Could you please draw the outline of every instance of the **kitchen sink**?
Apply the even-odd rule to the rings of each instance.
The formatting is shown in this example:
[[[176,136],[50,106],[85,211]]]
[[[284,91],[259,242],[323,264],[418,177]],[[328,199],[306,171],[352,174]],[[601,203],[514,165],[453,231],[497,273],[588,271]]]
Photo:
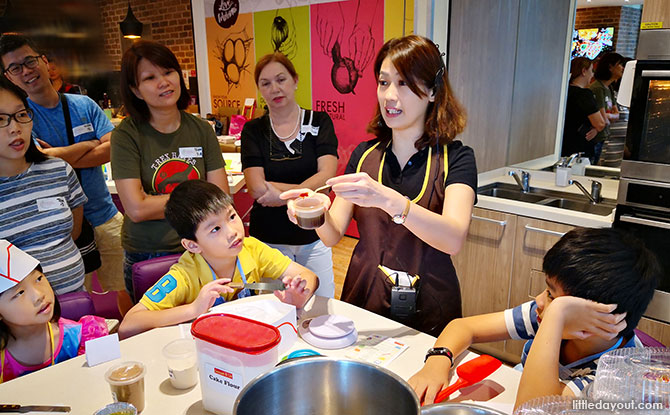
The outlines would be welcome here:
[[[498,186],[490,186],[479,187],[477,194],[482,195],[533,203],[535,203],[545,199],[546,197],[541,195],[530,193],[523,193],[518,186],[514,186],[503,183],[493,183]]]
[[[604,216],[606,216],[610,214],[615,206],[608,202],[596,204],[594,205],[587,201],[579,201],[562,198],[556,199],[547,199],[538,203],[543,205],[578,211]]]
[[[605,199],[600,203],[594,205],[589,202],[584,195],[552,190],[531,187],[527,193],[522,192],[518,185],[500,182],[496,182],[478,188],[477,194],[482,195],[530,203],[582,212],[604,216],[610,215],[616,204],[616,200]]]

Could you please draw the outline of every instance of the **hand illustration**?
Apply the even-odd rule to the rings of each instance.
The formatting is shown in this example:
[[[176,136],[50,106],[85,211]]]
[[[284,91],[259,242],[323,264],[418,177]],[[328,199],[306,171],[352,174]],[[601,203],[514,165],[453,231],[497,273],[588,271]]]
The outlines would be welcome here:
[[[327,16],[325,13],[317,12],[317,20],[316,24],[317,34],[319,38],[319,41],[325,55],[331,56],[333,48],[336,43],[341,43],[344,26],[344,21],[343,16],[336,17],[332,16]]]
[[[372,35],[371,26],[364,24],[360,24],[357,22],[349,38],[349,48],[350,54],[353,58],[354,66],[359,73],[362,73],[363,69],[369,64],[374,55],[375,47],[375,41]]]

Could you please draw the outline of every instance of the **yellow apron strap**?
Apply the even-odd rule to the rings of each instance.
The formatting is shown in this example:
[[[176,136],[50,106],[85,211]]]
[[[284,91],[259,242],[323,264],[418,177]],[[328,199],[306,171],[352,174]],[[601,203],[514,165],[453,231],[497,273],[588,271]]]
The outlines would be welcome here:
[[[421,190],[417,197],[411,200],[413,203],[417,203],[423,196],[427,188],[430,172],[432,160],[432,147],[429,147],[429,153],[423,182]],[[369,153],[377,147],[380,143],[379,142],[364,152],[359,160],[356,171],[358,174],[361,170],[362,164]],[[446,180],[448,172],[448,162],[447,145],[443,145],[444,157],[444,183],[446,186]],[[377,181],[382,184],[382,173],[385,160],[385,153],[383,153],[381,161]]]
[[[380,143],[379,141],[378,143],[377,143],[367,150],[365,151],[359,160],[356,171],[356,173],[359,173],[361,169],[362,165],[363,162],[370,152],[376,148]]]
[[[448,173],[448,155],[447,144],[443,145],[444,163],[444,185],[446,186],[447,177]]]
[[[55,363],[55,349],[53,333],[51,322],[47,323],[48,328],[50,341],[51,349],[51,364],[49,365],[53,366]]]
[[[0,384],[4,383],[3,382],[4,372],[5,352],[5,349],[2,349],[0,352]]]

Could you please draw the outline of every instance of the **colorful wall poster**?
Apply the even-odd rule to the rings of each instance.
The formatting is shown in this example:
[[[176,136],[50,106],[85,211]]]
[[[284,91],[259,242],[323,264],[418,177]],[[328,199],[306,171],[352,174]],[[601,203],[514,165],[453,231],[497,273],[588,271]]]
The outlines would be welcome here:
[[[298,88],[295,95],[297,103],[304,108],[311,109],[311,81],[309,7],[303,6],[271,10],[254,13],[254,38],[256,61],[268,53],[281,52],[293,63],[298,74]],[[259,92],[257,97],[260,109],[266,105]]]
[[[256,96],[256,89],[253,75],[255,64],[252,13],[239,14],[234,24],[230,27],[224,29],[216,22],[215,17],[205,17],[207,45],[207,52],[212,112],[218,113],[221,108],[243,109],[245,98]]]
[[[339,143],[338,150],[339,158],[337,174],[342,174],[352,152],[359,143],[369,137],[365,128],[375,112],[376,101],[376,82],[372,68],[373,61],[376,53],[383,43],[384,0],[348,0],[334,3],[311,5],[312,59],[312,109],[319,111],[327,111],[333,120]]]

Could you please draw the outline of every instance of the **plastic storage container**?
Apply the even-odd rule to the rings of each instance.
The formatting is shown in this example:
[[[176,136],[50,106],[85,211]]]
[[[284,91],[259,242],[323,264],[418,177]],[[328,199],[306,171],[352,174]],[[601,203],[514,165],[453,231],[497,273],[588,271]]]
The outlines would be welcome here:
[[[632,401],[648,403],[662,403],[665,409],[670,411],[670,350],[662,348],[622,348],[605,353],[599,359],[596,376],[591,393],[592,399],[611,401]]]
[[[234,315],[224,314],[214,314],[199,317],[192,325],[191,332],[195,339],[198,356],[198,362],[204,409],[220,415],[231,415],[236,397],[245,385],[257,376],[271,370],[278,361],[278,347],[281,337],[277,328],[261,322]]]

